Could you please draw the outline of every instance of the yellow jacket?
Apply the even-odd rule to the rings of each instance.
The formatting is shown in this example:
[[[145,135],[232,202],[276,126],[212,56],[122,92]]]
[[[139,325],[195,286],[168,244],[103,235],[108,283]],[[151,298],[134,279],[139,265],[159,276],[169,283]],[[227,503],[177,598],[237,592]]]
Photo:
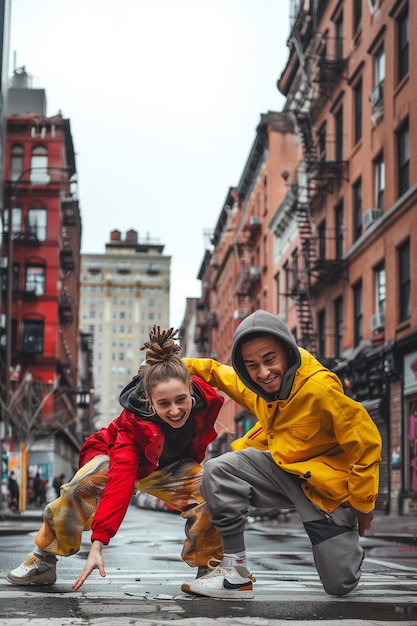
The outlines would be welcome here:
[[[307,497],[320,508],[329,513],[346,501],[365,514],[372,510],[378,493],[379,465],[381,458],[381,439],[378,429],[362,405],[345,395],[340,379],[327,369],[306,350],[298,348],[301,361],[294,374],[288,397],[284,399],[265,399],[242,382],[233,368],[211,359],[184,359],[190,373],[196,374],[229,396],[257,418],[258,422],[244,437],[233,442],[232,447],[236,450],[252,447],[262,450],[269,450],[274,460],[282,469],[303,479],[302,487]]]

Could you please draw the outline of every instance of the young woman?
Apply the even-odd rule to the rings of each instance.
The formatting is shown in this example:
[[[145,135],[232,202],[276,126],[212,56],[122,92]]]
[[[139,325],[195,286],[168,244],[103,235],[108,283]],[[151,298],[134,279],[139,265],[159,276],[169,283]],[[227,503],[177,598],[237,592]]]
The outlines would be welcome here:
[[[71,481],[61,487],[60,497],[45,507],[43,524],[35,539],[36,549],[21,565],[7,574],[6,579],[14,585],[54,584],[56,580],[56,557],[73,555],[80,550],[82,531],[92,528],[91,548],[84,567],[72,587],[78,590],[93,570],[98,569],[101,576],[106,576],[102,551],[118,530],[123,520],[135,489],[157,496],[179,511],[186,520],[185,529],[186,537],[182,552],[182,559],[191,566],[204,569],[210,559],[222,557],[221,537],[210,523],[208,512],[200,492],[202,464],[208,444],[216,438],[214,425],[224,399],[209,385],[197,377],[191,377],[184,363],[176,354],[182,349],[176,342],[176,330],[161,331],[159,326],[154,326],[150,339],[141,349],[146,351],[146,363],[120,396],[123,411],[107,428],[103,428],[86,439],[80,453],[80,468]]]

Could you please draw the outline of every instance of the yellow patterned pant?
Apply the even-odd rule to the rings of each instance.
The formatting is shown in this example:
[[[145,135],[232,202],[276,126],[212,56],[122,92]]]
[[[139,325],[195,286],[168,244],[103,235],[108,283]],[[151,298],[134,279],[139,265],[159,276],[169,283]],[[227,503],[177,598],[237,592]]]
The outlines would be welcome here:
[[[222,542],[218,532],[211,524],[207,507],[200,492],[200,486],[203,468],[193,460],[188,459],[176,462],[160,470],[155,471],[137,483],[137,490],[151,494],[161,499],[180,512],[185,521],[185,539],[181,556],[192,567],[206,565],[210,558],[222,559]],[[99,455],[92,459],[76,473],[70,482],[61,486],[60,497],[45,506],[43,524],[34,541],[41,550],[54,555],[67,556],[77,553],[81,547],[82,532],[90,529],[92,520],[107,479],[109,456]]]

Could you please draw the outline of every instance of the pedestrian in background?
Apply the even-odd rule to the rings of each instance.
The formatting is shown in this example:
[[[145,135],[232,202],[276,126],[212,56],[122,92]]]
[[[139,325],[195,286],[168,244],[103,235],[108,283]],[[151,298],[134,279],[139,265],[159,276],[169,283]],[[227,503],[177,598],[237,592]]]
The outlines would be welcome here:
[[[207,447],[217,436],[214,425],[224,400],[212,387],[197,377],[191,377],[183,361],[177,355],[181,348],[175,341],[176,332],[172,328],[164,332],[155,326],[142,350],[146,348],[146,365],[123,391],[119,399],[125,410],[106,428],[102,428],[87,439],[80,452],[80,469],[71,481],[62,487],[60,497],[45,507],[44,522],[35,539],[35,551],[18,567],[7,574],[6,579],[14,585],[53,584],[56,580],[56,555],[68,556],[79,552],[83,530],[92,529],[91,546],[84,568],[72,586],[78,590],[93,570],[98,569],[101,576],[106,576],[102,551],[119,529],[135,489],[158,497],[180,512],[186,521],[185,530],[186,537],[181,556],[191,566],[198,568],[197,575],[204,572],[208,562],[213,557],[222,557],[221,537],[210,522],[208,511],[200,492],[202,465]]]
[[[10,501],[9,504],[9,508],[14,511],[17,511],[19,508],[19,486],[16,477],[15,472],[12,470],[9,475],[8,480],[8,489]]]
[[[42,484],[42,480],[41,476],[39,472],[37,472],[34,478],[33,482],[33,486],[34,502],[35,506],[41,506],[42,504],[42,495],[43,491]]]
[[[53,486],[57,496],[58,498],[60,495],[61,486],[64,484],[65,478],[65,474],[61,473],[60,475],[54,478],[53,482]]]
[[[218,598],[253,598],[253,587],[247,564],[244,537],[249,505],[265,508],[290,507],[296,508],[311,542],[315,564],[325,591],[330,595],[343,596],[353,590],[359,582],[364,552],[358,541],[370,527],[378,490],[381,437],[375,424],[363,406],[346,395],[339,379],[307,351],[299,347],[286,326],[278,316],[259,310],[243,320],[235,332],[232,343],[231,367],[210,359],[184,359],[189,370],[228,395],[259,420],[246,435],[232,444],[233,451],[209,460],[205,466],[201,489],[208,505],[212,522],[222,535],[224,554],[223,560],[206,575],[182,585],[182,590],[188,593]]]
[[[46,498],[47,490],[49,482],[47,478],[43,478],[42,481],[42,488],[41,499],[41,503],[43,506],[46,502]]]

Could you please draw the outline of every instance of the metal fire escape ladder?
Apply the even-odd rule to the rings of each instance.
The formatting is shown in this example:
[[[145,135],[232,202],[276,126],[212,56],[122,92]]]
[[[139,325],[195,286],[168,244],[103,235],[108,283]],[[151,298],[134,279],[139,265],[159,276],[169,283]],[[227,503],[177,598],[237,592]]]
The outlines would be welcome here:
[[[239,317],[246,317],[251,311],[251,302],[249,282],[249,278],[251,263],[249,239],[248,233],[243,230],[237,236],[235,244],[235,248],[239,262],[240,270],[235,291],[238,307]]]
[[[294,112],[297,124],[298,135],[303,152],[303,161],[300,165],[298,174],[296,216],[304,264],[304,268],[297,268],[294,278],[294,286],[293,295],[297,308],[298,319],[301,333],[300,344],[314,354],[317,354],[317,338],[314,330],[312,301],[310,286],[310,275],[312,266],[316,258],[316,247],[313,232],[309,193],[308,194],[310,172],[318,162],[318,149],[314,137],[310,111],[313,87],[311,76],[313,69],[310,64],[307,65],[299,32],[294,29],[292,39],[294,47],[299,58],[301,74],[300,95],[295,101],[296,106]]]

